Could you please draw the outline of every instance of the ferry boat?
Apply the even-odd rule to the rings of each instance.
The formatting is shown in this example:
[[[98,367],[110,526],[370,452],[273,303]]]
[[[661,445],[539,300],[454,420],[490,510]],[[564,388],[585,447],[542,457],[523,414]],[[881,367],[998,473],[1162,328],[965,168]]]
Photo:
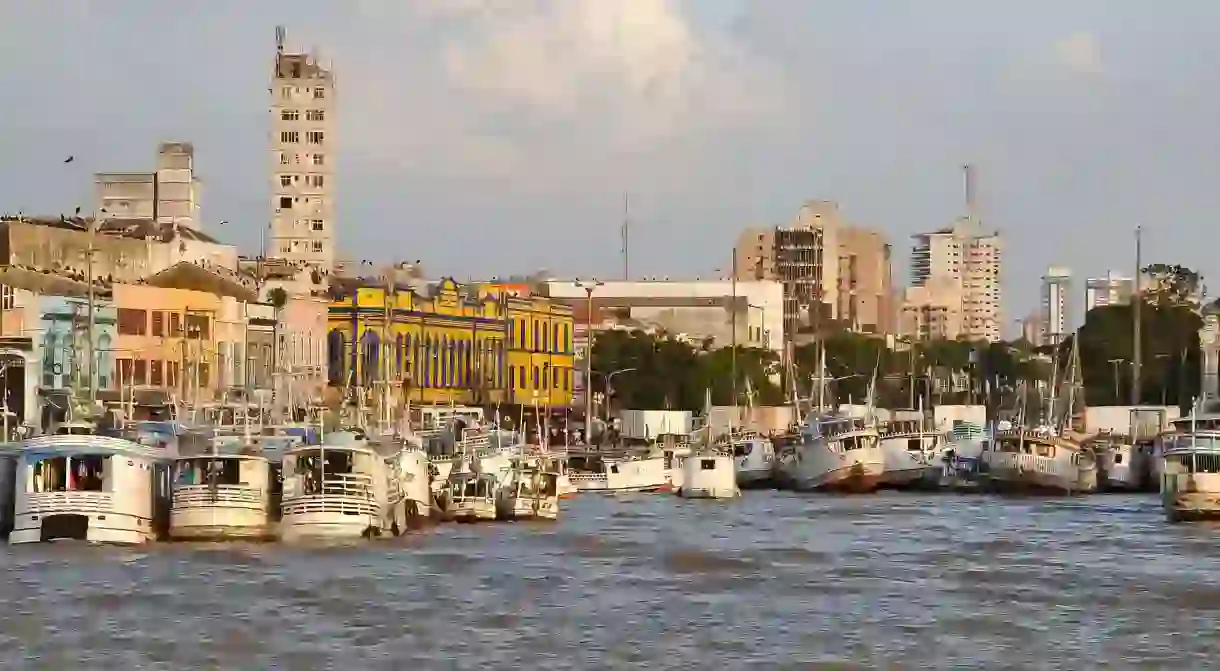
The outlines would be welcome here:
[[[589,462],[590,470],[573,472],[568,476],[572,484],[579,492],[615,493],[626,492],[649,492],[670,491],[674,488],[671,474],[672,456],[654,454],[613,459],[604,459],[594,458]]]
[[[732,453],[724,449],[713,448],[701,450],[683,458],[681,482],[677,489],[677,494],[684,498],[734,498],[740,495],[735,468],[736,462]]]
[[[1196,521],[1220,519],[1220,427],[1215,426],[1220,417],[1214,415],[1204,418],[1182,418],[1188,421],[1194,419],[1197,428],[1176,435],[1164,451],[1160,491],[1162,503],[1168,522]]]
[[[137,545],[163,537],[169,522],[170,502],[169,459],[163,450],[147,447],[125,439],[76,432],[74,424],[60,426],[60,434],[27,439],[17,445],[13,468],[13,525],[9,537],[10,544],[36,543],[65,539],[102,543]]]
[[[282,464],[283,482],[280,533],[283,541],[317,538],[342,538],[375,537],[387,533],[398,535],[405,531],[408,523],[401,473],[402,450],[391,447],[389,454],[383,454],[372,446],[361,431],[346,431],[329,434],[325,443],[316,446],[298,445],[285,451]]]
[[[1042,427],[1035,429],[1017,428],[998,432],[987,450],[982,453],[980,473],[985,489],[998,493],[1066,495],[1091,493],[1097,490],[1097,467],[1093,452],[1076,440],[1058,435],[1048,428]]]
[[[890,422],[880,434],[878,441],[884,464],[879,487],[889,489],[923,489],[937,487],[944,468],[943,456],[944,442],[943,437],[939,432],[922,429],[922,421]]]
[[[497,515],[500,520],[557,520],[559,511],[558,482],[557,473],[546,470],[538,461],[526,459],[519,462],[501,482],[497,494]]]
[[[454,521],[465,523],[484,521],[493,521],[497,519],[497,492],[500,487],[498,480],[491,474],[463,470],[452,474],[446,483],[445,503],[446,517]]]
[[[796,491],[830,491],[846,493],[867,493],[875,491],[881,482],[884,471],[884,458],[878,445],[878,432],[865,424],[864,419],[823,414],[809,414],[801,430],[801,439],[785,463],[785,477]]]
[[[211,438],[206,452],[179,456],[174,462],[169,537],[175,540],[214,541],[238,539],[268,541],[277,537],[282,489],[280,474],[281,463],[271,460],[236,436]]]

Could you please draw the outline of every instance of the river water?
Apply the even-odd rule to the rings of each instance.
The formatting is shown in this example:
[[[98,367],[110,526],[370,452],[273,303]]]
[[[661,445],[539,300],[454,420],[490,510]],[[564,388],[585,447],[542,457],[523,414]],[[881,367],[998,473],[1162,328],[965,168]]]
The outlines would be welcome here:
[[[138,550],[62,544],[5,550],[0,556],[0,666],[11,669],[510,669],[951,669],[1205,669],[1220,659],[1220,528],[1164,524],[1154,496],[1101,496],[1071,500],[889,495],[847,498],[751,492],[732,502],[683,501],[671,496],[583,497],[566,503],[560,523],[446,526],[394,540],[330,547],[162,545]]]

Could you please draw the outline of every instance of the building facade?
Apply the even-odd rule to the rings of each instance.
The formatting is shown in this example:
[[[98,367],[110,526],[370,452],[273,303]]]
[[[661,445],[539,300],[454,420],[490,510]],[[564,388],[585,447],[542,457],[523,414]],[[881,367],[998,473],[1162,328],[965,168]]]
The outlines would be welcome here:
[[[896,314],[893,303],[893,288],[891,268],[891,248],[881,233],[867,229],[848,226],[840,229],[838,233],[839,252],[838,271],[838,300],[837,317],[854,331],[862,333],[886,334],[895,332]]]
[[[1087,279],[1085,285],[1084,307],[1086,313],[1096,307],[1101,307],[1109,305],[1124,305],[1129,303],[1134,289],[1134,280],[1110,270],[1105,277]]]
[[[278,29],[275,61],[271,84],[271,159],[272,167],[271,240],[266,255],[329,269],[335,258],[334,200],[335,174],[335,79],[330,70],[320,65],[313,56],[301,53],[284,53],[283,31]]]
[[[194,170],[194,148],[190,142],[163,142],[158,147],[154,172],[121,172],[101,173],[95,174],[96,206],[96,218],[100,221],[111,219],[143,220],[198,230],[201,225],[200,216],[201,184]]]
[[[945,337],[997,341],[1001,339],[1002,269],[1002,242],[998,234],[984,232],[974,219],[965,217],[958,220],[953,227],[916,235],[911,258],[911,282],[904,296],[901,319],[905,335],[916,336],[922,322],[919,316],[931,309],[944,314],[943,321],[947,329]]]
[[[1050,267],[1042,278],[1041,306],[1043,334],[1040,345],[1057,345],[1065,338],[1071,327],[1071,271],[1063,267]]]
[[[496,285],[462,287],[449,278],[438,283],[424,295],[404,286],[369,279],[341,278],[333,279],[327,340],[328,382],[333,389],[374,388],[379,382],[389,382],[415,404],[474,403],[567,406],[572,400],[572,311],[541,296],[521,295]]]

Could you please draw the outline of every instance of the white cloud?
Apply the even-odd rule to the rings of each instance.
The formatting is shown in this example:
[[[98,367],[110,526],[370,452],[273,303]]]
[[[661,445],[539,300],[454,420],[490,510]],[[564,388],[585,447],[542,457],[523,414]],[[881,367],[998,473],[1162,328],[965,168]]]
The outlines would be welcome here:
[[[1104,66],[1099,38],[1093,33],[1082,31],[1078,31],[1056,42],[1054,46],[1055,54],[1059,64],[1073,73],[1081,75],[1094,75],[1103,73]]]
[[[794,110],[784,77],[735,43],[699,33],[675,0],[429,0],[412,3],[412,10],[390,9],[379,3],[361,4],[361,16],[388,31],[395,23],[412,32],[401,36],[396,58],[388,58],[385,39],[343,46],[335,61],[345,113],[360,117],[345,140],[358,153],[420,171],[494,177],[525,174],[561,178],[591,162],[604,169],[612,158],[655,151],[669,141],[715,142],[719,133],[768,126]]]

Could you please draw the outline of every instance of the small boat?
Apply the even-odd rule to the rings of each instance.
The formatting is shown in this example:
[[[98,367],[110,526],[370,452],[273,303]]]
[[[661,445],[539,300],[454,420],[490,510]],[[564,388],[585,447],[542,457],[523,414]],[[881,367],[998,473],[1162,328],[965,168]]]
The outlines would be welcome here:
[[[739,489],[751,489],[773,487],[773,475],[775,460],[775,448],[772,441],[753,431],[738,431],[726,437],[724,441],[735,462],[736,483]]]
[[[358,430],[331,433],[323,444],[314,446],[299,445],[285,451],[283,458],[283,489],[280,530],[281,540],[356,538],[380,536],[384,533],[399,535],[406,530],[408,521],[401,477],[401,448],[384,455],[373,447],[362,432]]]
[[[1197,409],[1191,415],[1174,421],[1175,433],[1162,439],[1164,449],[1161,470],[1160,495],[1167,519],[1171,522],[1198,521],[1220,519],[1220,413],[1197,413]]]
[[[60,425],[61,434],[31,438],[19,443],[6,460],[8,469],[12,469],[13,524],[9,539],[10,544],[36,543],[65,539],[102,543],[135,545],[162,538],[168,525],[170,509],[170,460],[165,451],[119,438],[78,433],[75,425]]]
[[[683,498],[707,498],[711,499],[734,498],[741,495],[735,471],[736,462],[731,452],[721,449],[710,448],[697,451],[683,458],[681,483],[676,493]]]
[[[921,422],[891,422],[880,432],[878,442],[884,465],[880,483],[880,488],[904,490],[937,488],[944,468],[943,455],[943,437],[939,432],[922,429]]]
[[[280,475],[281,463],[269,459],[259,450],[251,449],[242,438],[236,436],[210,437],[208,448],[202,453],[180,455],[173,463],[172,503],[169,532],[170,539],[195,541],[252,540],[274,540],[277,536],[282,486]],[[190,451],[186,444],[180,442],[180,449]]]
[[[543,469],[537,460],[527,459],[520,461],[501,482],[497,495],[497,518],[504,520],[557,520],[559,511],[558,480],[557,473]]]
[[[1105,492],[1132,492],[1140,490],[1145,469],[1144,462],[1146,455],[1128,437],[1116,434],[1102,433],[1085,442],[1085,446],[1092,450],[1096,458],[1098,473],[1098,490]]]
[[[572,484],[579,492],[592,492],[607,493],[672,491],[673,485],[670,469],[673,459],[664,455],[651,455],[633,456],[617,459],[592,459],[590,465],[592,470],[573,472],[568,476]]]
[[[802,430],[801,442],[796,446],[788,462],[786,477],[796,491],[825,491],[845,493],[869,493],[875,491],[881,482],[884,471],[884,458],[878,446],[878,433],[861,419],[834,415],[812,414],[807,417]]]
[[[468,523],[483,521],[493,521],[497,519],[497,492],[500,487],[496,477],[487,473],[477,473],[470,471],[461,471],[451,475],[446,485],[446,516],[454,521]]]
[[[980,473],[985,489],[994,493],[1068,495],[1091,493],[1097,490],[1097,468],[1093,452],[1071,437],[1062,436],[1047,427],[1041,427],[1034,429],[1018,428],[997,432],[994,440],[982,454]]]

